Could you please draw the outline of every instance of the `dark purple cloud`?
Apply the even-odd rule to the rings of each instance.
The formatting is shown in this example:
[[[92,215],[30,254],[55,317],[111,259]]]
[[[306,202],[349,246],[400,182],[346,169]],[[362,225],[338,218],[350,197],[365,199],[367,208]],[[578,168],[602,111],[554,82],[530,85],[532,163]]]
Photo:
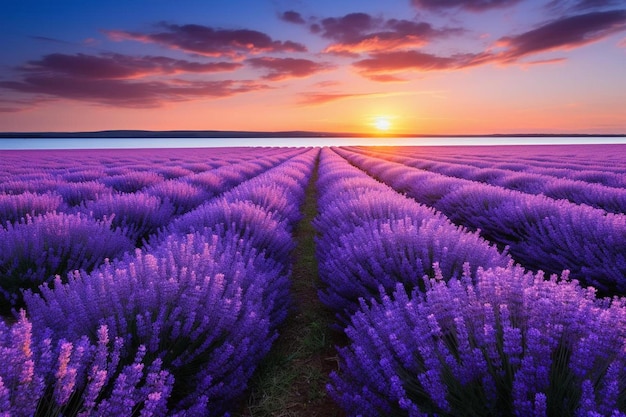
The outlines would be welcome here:
[[[298,12],[292,11],[287,11],[279,15],[279,18],[284,21],[295,24],[304,24],[306,23],[302,16]]]
[[[581,10],[579,11],[605,8],[609,7],[624,6],[623,0],[579,0],[572,6],[576,10]]]
[[[475,54],[458,54],[448,57],[442,57],[414,50],[408,50],[404,51],[395,51],[375,53],[368,58],[356,62],[352,65],[363,75],[374,80],[381,81],[403,81],[392,74],[399,72],[412,71],[424,72],[425,71],[452,70],[479,65],[487,62],[492,59],[491,55],[485,53]]]
[[[247,53],[306,52],[306,47],[302,44],[290,41],[282,41],[274,40],[266,34],[255,30],[241,29],[232,30],[228,29],[217,29],[201,25],[191,24],[184,25],[168,24],[164,23],[160,25],[164,30],[156,33],[144,33],[124,31],[104,31],[113,40],[133,40],[148,43],[155,43],[170,48],[203,55],[215,57],[227,56],[232,57]]]
[[[598,11],[601,9],[618,7],[624,5],[623,0],[551,0],[545,7],[551,10],[558,10],[579,12],[584,11],[590,11],[594,10]]]
[[[361,38],[365,34],[374,30],[381,26],[382,20],[373,17],[365,13],[352,13],[338,18],[333,17],[322,19],[320,23],[320,35],[326,38],[345,43],[353,42]]]
[[[42,94],[59,98],[76,100],[105,105],[134,108],[147,108],[158,107],[168,102],[183,101],[201,98],[219,98],[269,88],[265,85],[249,81],[193,81],[179,80],[157,81],[137,81],[114,79],[103,79],[77,78],[66,76],[35,75],[26,77],[20,81],[8,81],[0,82],[0,87],[23,93]]]
[[[626,30],[626,10],[615,10],[603,12],[594,12],[558,19],[543,25],[537,28],[515,36],[504,37],[499,40],[498,45],[506,48],[499,56],[499,60],[503,62],[514,62],[525,56],[546,51],[571,49],[595,42],[615,33]]]
[[[98,55],[90,55],[82,54],[70,55],[57,53],[47,55],[37,61],[32,61],[20,68],[23,72],[31,72],[55,74],[92,79],[127,79],[153,75],[187,73],[209,73],[225,71],[233,71],[240,68],[243,64],[227,62],[218,62],[202,63],[176,59],[160,56],[133,56],[109,53]]]
[[[489,9],[504,8],[516,4],[522,0],[411,0],[411,2],[416,8],[431,10],[438,10],[455,8],[459,8],[474,12],[481,12]]]
[[[246,62],[256,68],[267,70],[269,72],[263,78],[275,81],[293,78],[298,78],[307,77],[332,68],[328,63],[320,63],[307,59],[285,58],[261,57],[248,59]]]
[[[432,39],[457,34],[463,33],[462,29],[456,28],[434,29],[430,23],[399,19],[391,19],[387,20],[375,17],[365,13],[352,13],[341,17],[325,18],[310,27],[310,31],[334,42],[326,48],[324,52],[346,55],[353,55],[366,52],[386,51],[403,48],[420,47],[426,44]]]

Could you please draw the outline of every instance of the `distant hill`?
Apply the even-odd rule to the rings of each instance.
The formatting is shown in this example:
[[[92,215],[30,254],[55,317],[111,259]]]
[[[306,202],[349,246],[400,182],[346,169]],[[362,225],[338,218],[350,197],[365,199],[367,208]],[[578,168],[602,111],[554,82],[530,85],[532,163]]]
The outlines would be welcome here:
[[[81,132],[0,132],[0,138],[241,138],[312,137],[363,136],[355,134],[332,133],[300,131],[262,132],[252,131],[228,131],[206,130],[183,130],[161,131],[135,130],[107,130],[105,131]]]

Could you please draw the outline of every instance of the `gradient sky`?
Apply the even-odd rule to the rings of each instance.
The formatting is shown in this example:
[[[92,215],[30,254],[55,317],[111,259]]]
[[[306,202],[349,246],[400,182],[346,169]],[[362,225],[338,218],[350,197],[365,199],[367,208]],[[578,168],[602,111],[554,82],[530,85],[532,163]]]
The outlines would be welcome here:
[[[448,134],[531,133],[626,133],[626,0],[290,0],[23,0],[3,1],[0,22],[0,131],[87,131],[117,129],[171,130],[179,129],[276,131],[299,130],[346,132],[376,132],[376,123],[387,124],[391,133]]]

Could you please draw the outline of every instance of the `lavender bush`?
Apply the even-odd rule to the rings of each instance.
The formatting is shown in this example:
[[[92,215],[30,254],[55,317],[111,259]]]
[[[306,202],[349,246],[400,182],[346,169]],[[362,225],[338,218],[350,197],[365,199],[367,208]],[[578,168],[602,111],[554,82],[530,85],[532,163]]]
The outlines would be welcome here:
[[[359,297],[368,300],[380,297],[380,288],[391,293],[399,281],[407,288],[420,287],[424,275],[434,276],[433,264],[438,263],[448,277],[460,277],[463,271],[463,264],[470,259],[476,265],[472,270],[472,277],[478,266],[506,266],[511,259],[477,235],[455,226],[439,213],[397,193],[391,188],[372,179],[330,151],[323,151],[319,173],[320,196],[318,200],[319,213],[313,223],[320,235],[316,239],[316,254],[318,259],[320,279],[326,285],[319,293],[321,301],[336,312],[340,322],[346,323],[359,306]],[[341,172],[341,179],[335,179],[337,172]]]
[[[293,249],[294,244],[286,222],[277,220],[276,215],[249,201],[239,201],[229,202],[224,199],[217,199],[201,206],[194,210],[174,220],[164,234],[183,234],[196,232],[203,232],[205,228],[214,233],[224,235],[235,232],[242,239],[275,260],[284,263]]]
[[[50,213],[28,218],[15,224],[8,224],[6,228],[0,228],[0,294],[2,313],[6,314],[9,308],[21,305],[21,289],[34,289],[42,283],[52,281],[55,275],[65,276],[68,272],[79,269],[90,270],[103,262],[107,258],[113,258],[133,249],[135,245],[118,229],[112,230],[108,222],[98,221],[80,214]]]
[[[466,157],[449,163],[445,162],[433,163],[420,158],[413,158],[401,157],[396,155],[351,148],[358,152],[399,163],[385,169],[385,178],[394,178],[394,187],[402,187],[402,177],[409,176],[411,170],[407,171],[405,165],[426,170],[447,176],[501,186],[532,194],[542,194],[555,199],[564,199],[577,204],[585,204],[614,213],[626,213],[626,192],[622,188],[608,187],[600,184],[567,178],[555,178],[551,176],[531,173],[526,172],[522,174],[505,169],[501,166],[497,167],[494,163],[479,161]],[[519,171],[519,166],[512,164],[508,165]],[[429,177],[434,179],[439,177]]]
[[[99,181],[111,188],[123,193],[134,193],[144,188],[158,183],[164,180],[163,177],[153,172],[143,171],[129,171],[125,169],[117,175],[114,170],[108,170],[108,176],[100,177]]]
[[[103,168],[98,166],[90,167],[86,167],[82,166],[75,170],[71,170],[60,177],[67,182],[74,183],[89,182],[96,181],[102,178],[106,175]]]
[[[562,416],[624,416],[626,409],[626,352],[623,347],[626,335],[626,300],[597,299],[594,290],[581,288],[577,282],[553,276],[547,281],[541,272],[534,275],[518,267],[479,270],[476,285],[467,272],[460,280],[452,279],[446,283],[441,275],[427,281],[428,288],[425,294],[415,291],[409,297],[400,284],[392,296],[383,295],[381,303],[370,306],[363,302],[346,331],[351,343],[339,351],[341,371],[332,374],[328,390],[350,416]]]
[[[208,198],[215,196],[223,192],[226,188],[219,174],[214,170],[198,173],[186,176],[183,180],[193,186],[199,187],[207,194]]]
[[[162,201],[170,203],[174,207],[173,215],[176,216],[183,214],[192,210],[200,205],[209,198],[210,194],[201,188],[179,180],[167,180],[159,183],[145,190],[146,194],[159,197]]]
[[[593,285],[605,293],[626,294],[626,220],[626,216],[609,213],[583,205],[576,205],[563,201],[556,201],[543,196],[535,196],[491,186],[467,185],[446,196],[435,206],[450,215],[451,220],[481,230],[481,234],[491,240],[508,246],[513,257],[527,267],[552,273],[558,273],[564,269],[570,269],[572,277],[588,285]]]
[[[23,219],[26,215],[33,216],[59,210],[63,207],[63,199],[59,194],[53,193],[39,194],[28,192],[17,194],[12,194],[0,193],[0,227],[4,226],[7,222],[13,223]]]
[[[450,178],[437,174],[420,171],[420,175],[430,176],[432,181],[421,181],[408,184],[406,193],[419,202],[431,204],[454,222],[475,230],[479,229],[482,236],[502,246],[508,246],[511,256],[526,267],[551,273],[558,273],[564,269],[570,269],[572,277],[588,285],[594,285],[605,294],[626,294],[626,216],[610,213],[584,205],[577,205],[561,200],[554,200],[541,195],[533,195],[467,180]],[[349,160],[392,185],[396,181],[385,174],[395,163],[344,151],[339,152]],[[434,182],[439,179],[457,183],[441,194],[439,185]],[[433,201],[430,196],[433,192],[440,197]]]
[[[349,322],[349,318],[359,307],[359,297],[367,300],[379,298],[381,289],[388,293],[393,292],[397,283],[401,283],[409,291],[414,288],[424,289],[422,278],[425,275],[435,277],[435,264],[447,278],[461,278],[464,263],[470,261],[483,267],[506,266],[510,261],[509,257],[499,252],[476,234],[468,232],[435,218],[427,220],[417,220],[407,217],[403,219],[373,221],[356,228],[352,232],[338,236],[331,233],[322,235],[316,242],[319,248],[319,276],[326,286],[319,294],[321,301],[336,312],[343,323]],[[472,267],[470,276],[474,277],[477,267]]]
[[[142,192],[130,193],[112,194],[93,201],[89,201],[80,207],[81,211],[90,215],[99,220],[109,219],[112,227],[122,229],[132,241],[139,245],[151,235],[156,233],[158,229],[167,225],[171,220],[176,209],[169,200],[163,200],[159,197]]]
[[[286,308],[283,296],[288,289],[288,281],[280,268],[261,256],[245,242],[236,237],[228,241],[217,236],[194,234],[185,236],[172,236],[148,253],[140,251],[120,261],[109,263],[89,274],[75,272],[64,285],[58,280],[53,287],[43,286],[40,295],[27,292],[24,298],[36,332],[49,327],[56,338],[72,340],[84,334],[94,340],[99,326],[106,324],[111,334],[124,340],[125,349],[121,353],[120,364],[130,364],[141,346],[146,346],[145,358],[151,361],[159,360],[175,379],[171,408],[179,411],[197,407],[199,399],[208,400],[210,409],[197,415],[219,415],[245,390],[247,382],[259,361],[269,349],[275,334],[271,317],[283,316]]]
[[[86,181],[84,182],[62,183],[57,187],[56,191],[60,194],[67,205],[72,207],[77,206],[88,201],[97,200],[104,196],[112,194],[112,190],[99,182],[93,181]]]
[[[0,415],[20,417],[47,416],[83,417],[92,416],[131,416],[154,417],[167,415],[167,403],[174,380],[167,371],[162,370],[160,360],[147,364],[144,359],[145,348],[140,347],[137,354],[129,365],[119,365],[120,355],[124,347],[122,339],[110,340],[107,327],[103,325],[98,328],[96,341],[93,345],[85,336],[74,341],[60,340],[54,344],[47,331],[35,335],[30,322],[22,310],[17,322],[10,326],[0,321]]]

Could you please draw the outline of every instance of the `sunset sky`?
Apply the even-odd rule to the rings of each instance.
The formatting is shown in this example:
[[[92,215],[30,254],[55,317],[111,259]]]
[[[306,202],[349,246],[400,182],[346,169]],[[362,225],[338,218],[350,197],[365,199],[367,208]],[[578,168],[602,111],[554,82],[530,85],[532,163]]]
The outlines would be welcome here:
[[[626,0],[291,0],[119,0],[97,1],[73,0],[3,0],[0,21],[0,131],[89,131],[119,129],[169,130],[238,130],[275,131],[298,130],[403,134],[576,133],[626,133]]]

